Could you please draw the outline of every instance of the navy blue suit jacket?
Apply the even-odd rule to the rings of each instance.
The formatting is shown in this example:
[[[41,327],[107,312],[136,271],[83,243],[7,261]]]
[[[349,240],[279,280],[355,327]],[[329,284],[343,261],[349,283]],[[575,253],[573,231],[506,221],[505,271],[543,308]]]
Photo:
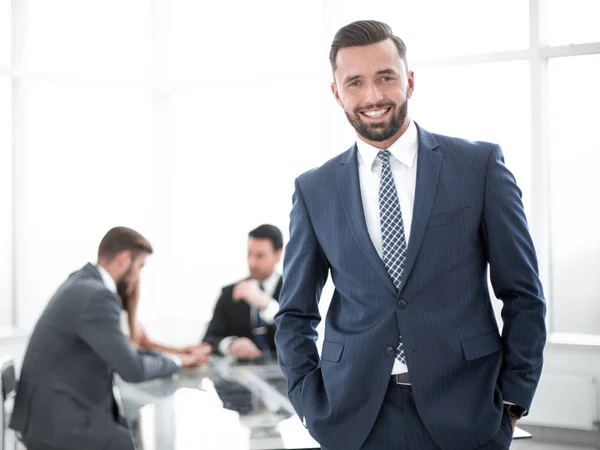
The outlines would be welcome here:
[[[290,226],[290,239],[286,249],[280,307],[277,317],[276,345],[280,365],[288,381],[290,400],[315,439],[327,448],[351,450],[361,447],[374,423],[388,387],[398,336],[402,335],[415,401],[423,423],[442,449],[472,449],[490,440],[499,429],[505,400],[529,409],[540,376],[545,338],[545,303],[538,273],[535,250],[527,226],[520,191],[510,171],[505,167],[500,146],[432,134],[418,127],[419,140],[414,211],[401,288],[396,290],[368,234],[361,200],[356,146],[296,179]],[[335,289],[327,316],[321,358],[317,353],[315,328],[321,319],[317,302],[330,270]],[[500,335],[488,293],[488,264],[495,295],[502,300],[503,331]]]

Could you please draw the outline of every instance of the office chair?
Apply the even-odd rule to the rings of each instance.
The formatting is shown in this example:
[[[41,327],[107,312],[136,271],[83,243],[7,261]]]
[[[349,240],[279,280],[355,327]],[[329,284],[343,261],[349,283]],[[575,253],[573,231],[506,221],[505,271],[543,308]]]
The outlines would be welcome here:
[[[3,450],[8,449],[7,440],[8,433],[7,432],[10,419],[12,413],[17,382],[13,358],[6,356],[0,359],[0,369],[1,375],[0,380],[2,396],[2,400],[1,423],[2,427],[0,445],[0,449]],[[13,444],[14,442],[14,449],[19,448],[19,440],[15,433],[11,433]]]

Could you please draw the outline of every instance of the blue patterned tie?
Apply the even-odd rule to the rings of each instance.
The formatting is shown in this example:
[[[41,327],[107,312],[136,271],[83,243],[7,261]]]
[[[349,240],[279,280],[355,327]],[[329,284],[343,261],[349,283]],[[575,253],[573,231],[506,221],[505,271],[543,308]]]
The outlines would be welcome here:
[[[382,163],[381,179],[379,190],[379,203],[383,253],[383,258],[384,264],[393,282],[397,289],[400,287],[406,252],[407,247],[400,205],[390,166],[390,153],[387,149],[379,152],[378,156]],[[396,350],[396,357],[402,364],[406,364],[402,340],[400,335],[398,346]]]
[[[265,325],[260,315],[260,309],[251,306],[251,325],[253,333],[253,340],[255,344],[260,351],[264,350],[266,346]],[[259,282],[259,289],[264,292],[264,286]]]

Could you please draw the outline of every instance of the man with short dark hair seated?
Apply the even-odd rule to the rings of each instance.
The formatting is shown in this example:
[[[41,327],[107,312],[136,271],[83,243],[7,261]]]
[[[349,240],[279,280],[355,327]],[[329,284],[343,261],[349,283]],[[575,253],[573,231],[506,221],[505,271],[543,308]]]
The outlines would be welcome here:
[[[278,300],[282,282],[280,274],[276,272],[276,267],[281,259],[283,246],[283,239],[281,231],[276,226],[264,224],[251,231],[248,236],[248,259],[249,277],[236,283],[223,287],[215,308],[213,316],[203,340],[213,346],[216,353],[230,355],[238,359],[253,360],[261,357],[265,352],[275,354],[274,338],[275,328],[273,319],[279,308]]]
[[[179,358],[154,352],[141,352],[134,348],[120,329],[120,317],[122,306],[118,293],[128,293],[137,285],[147,256],[152,253],[152,247],[142,235],[128,228],[118,227],[110,230],[99,244],[98,265],[88,264],[72,274],[58,289],[37,322],[30,339],[22,365],[10,427],[20,433],[28,450],[133,450],[134,446],[128,429],[117,423],[112,388],[114,372],[127,382],[138,382],[174,374],[182,367],[192,367],[198,364],[196,355],[183,355]]]

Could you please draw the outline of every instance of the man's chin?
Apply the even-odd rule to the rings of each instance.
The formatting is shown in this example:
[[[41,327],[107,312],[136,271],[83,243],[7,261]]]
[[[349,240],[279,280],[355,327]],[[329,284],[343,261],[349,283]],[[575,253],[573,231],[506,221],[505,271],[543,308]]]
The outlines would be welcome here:
[[[362,138],[368,141],[376,142],[380,142],[385,141],[391,137],[393,136],[393,133],[390,137],[389,133],[378,133],[376,134],[372,133],[368,133],[367,135],[360,133],[359,133]]]

